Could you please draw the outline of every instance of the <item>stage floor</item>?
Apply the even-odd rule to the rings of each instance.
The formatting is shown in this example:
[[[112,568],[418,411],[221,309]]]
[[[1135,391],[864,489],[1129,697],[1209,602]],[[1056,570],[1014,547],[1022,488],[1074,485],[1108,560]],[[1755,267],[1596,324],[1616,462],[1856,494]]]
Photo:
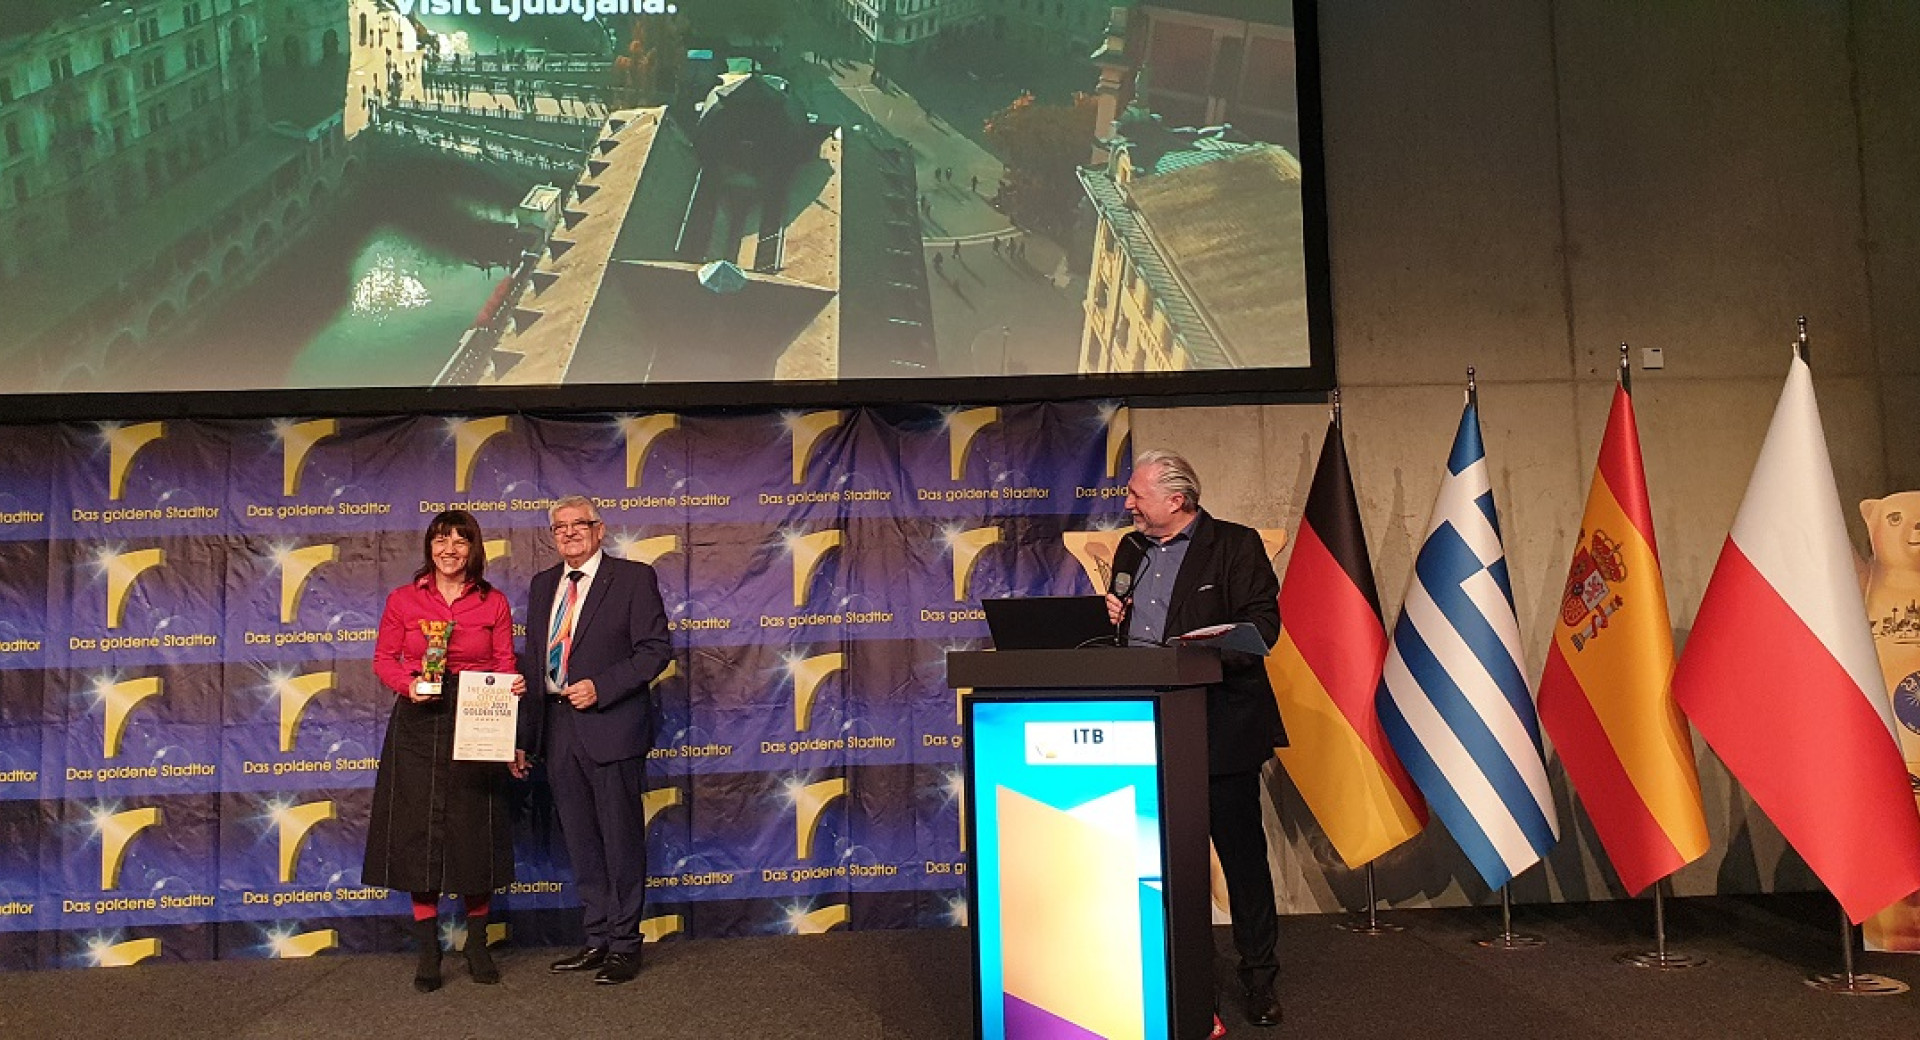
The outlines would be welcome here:
[[[448,957],[446,987],[428,996],[411,991],[411,955],[324,956],[300,961],[236,961],[0,975],[0,1036],[30,1040],[48,1037],[356,1037],[645,1038],[649,1040],[961,1040],[971,1035],[968,934],[953,930],[672,942],[651,948],[641,977],[625,987],[596,987],[587,978],[551,976],[544,966],[558,951],[501,949],[502,985],[472,985],[458,957]],[[1843,1040],[1920,1038],[1920,994],[1868,999],[1821,994],[1801,984],[1805,974],[1839,967],[1838,912],[1824,895],[1672,900],[1668,905],[1670,947],[1710,959],[1707,967],[1666,973],[1617,965],[1614,955],[1650,947],[1651,905],[1645,901],[1516,908],[1516,928],[1543,936],[1547,945],[1526,951],[1488,951],[1470,941],[1497,930],[1498,910],[1418,910],[1383,915],[1407,930],[1378,938],[1352,935],[1324,915],[1283,918],[1281,997],[1287,1020],[1277,1031],[1247,1026],[1234,1000],[1222,1012],[1234,1037],[1363,1038],[1761,1038]],[[1858,968],[1920,984],[1920,957],[1872,954],[1859,957]]]

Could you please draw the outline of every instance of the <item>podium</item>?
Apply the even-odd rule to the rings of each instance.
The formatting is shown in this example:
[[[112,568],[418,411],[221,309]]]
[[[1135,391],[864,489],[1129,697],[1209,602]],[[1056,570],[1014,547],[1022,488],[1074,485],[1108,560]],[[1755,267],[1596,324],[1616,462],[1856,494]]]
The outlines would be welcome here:
[[[1125,1040],[1201,1040],[1210,1034],[1214,998],[1209,880],[1205,685],[1220,680],[1218,653],[1208,648],[1106,648],[1068,650],[956,651],[948,654],[948,684],[963,691],[964,815],[974,960],[975,1036],[984,1040],[1048,1040],[1091,1037]]]

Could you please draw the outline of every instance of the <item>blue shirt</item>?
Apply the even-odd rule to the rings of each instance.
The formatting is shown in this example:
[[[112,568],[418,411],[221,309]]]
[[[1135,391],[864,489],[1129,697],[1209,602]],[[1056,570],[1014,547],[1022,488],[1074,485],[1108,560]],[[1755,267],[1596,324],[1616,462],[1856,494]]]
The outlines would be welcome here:
[[[1157,542],[1150,539],[1133,586],[1132,604],[1128,624],[1128,635],[1131,639],[1159,642],[1170,636],[1165,630],[1168,611],[1176,580],[1191,540],[1191,532],[1197,512],[1180,531]]]

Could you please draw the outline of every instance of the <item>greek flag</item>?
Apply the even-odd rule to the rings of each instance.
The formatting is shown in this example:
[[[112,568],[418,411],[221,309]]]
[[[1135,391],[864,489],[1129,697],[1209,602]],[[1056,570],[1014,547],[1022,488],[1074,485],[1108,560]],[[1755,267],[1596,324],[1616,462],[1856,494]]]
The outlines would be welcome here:
[[[1539,724],[1524,669],[1513,600],[1475,404],[1468,401],[1401,612],[1393,631],[1376,700],[1380,720],[1394,749],[1431,806],[1491,888],[1497,889],[1543,857],[1558,839],[1557,821],[1545,772]]]

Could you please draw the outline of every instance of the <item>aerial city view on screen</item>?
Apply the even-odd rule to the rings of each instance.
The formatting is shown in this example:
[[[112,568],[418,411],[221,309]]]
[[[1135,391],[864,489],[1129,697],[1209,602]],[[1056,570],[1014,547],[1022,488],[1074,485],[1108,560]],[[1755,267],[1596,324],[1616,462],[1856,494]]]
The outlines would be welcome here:
[[[0,357],[8,376],[1,393],[867,379],[1302,367],[1308,359],[1294,34],[1287,2],[1261,0],[575,0],[4,0],[0,9]]]

